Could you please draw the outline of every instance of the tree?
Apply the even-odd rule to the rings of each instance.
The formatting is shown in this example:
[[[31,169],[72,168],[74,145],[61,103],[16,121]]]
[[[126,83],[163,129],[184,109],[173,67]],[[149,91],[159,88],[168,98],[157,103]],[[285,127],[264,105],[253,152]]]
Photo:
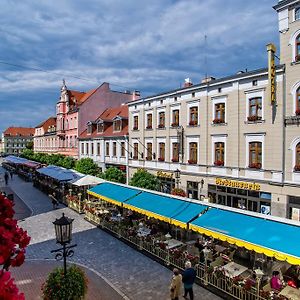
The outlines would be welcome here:
[[[14,215],[13,204],[11,200],[4,196],[0,194],[0,265],[2,266],[2,270],[0,272],[0,299],[15,300],[21,300],[25,299],[23,293],[19,294],[18,289],[14,283],[14,279],[12,279],[9,270],[10,267],[17,267],[23,264],[25,257],[25,249],[28,245],[30,241],[30,238],[24,230],[17,225],[17,220],[13,219]]]
[[[34,142],[33,141],[29,141],[29,143],[28,141],[25,147],[27,148],[25,149],[33,150],[34,144]]]
[[[60,166],[65,168],[70,169],[74,168],[75,164],[75,159],[72,157],[66,156],[63,158],[59,159],[58,164]]]
[[[157,177],[151,174],[146,170],[142,169],[140,169],[135,172],[131,179],[129,184],[133,186],[139,187],[147,189],[154,190],[158,191],[160,186],[160,182]]]
[[[33,150],[31,149],[27,149],[27,148],[23,150],[20,156],[24,158],[31,159],[33,158],[34,154]]]
[[[75,170],[81,173],[91,175],[95,175],[99,172],[99,168],[98,167],[91,158],[83,158],[77,161],[76,160],[75,166]]]
[[[104,179],[109,181],[121,183],[125,183],[126,181],[126,177],[124,173],[119,169],[115,167],[110,167],[104,172],[99,176]]]

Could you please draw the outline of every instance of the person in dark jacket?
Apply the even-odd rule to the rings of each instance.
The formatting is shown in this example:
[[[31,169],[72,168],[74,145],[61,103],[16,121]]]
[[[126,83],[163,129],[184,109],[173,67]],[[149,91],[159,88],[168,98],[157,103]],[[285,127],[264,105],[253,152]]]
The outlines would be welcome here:
[[[182,277],[182,281],[184,284],[184,294],[183,296],[186,300],[187,298],[187,294],[189,294],[190,300],[192,300],[194,299],[193,286],[194,283],[196,278],[196,272],[194,268],[192,268],[190,260],[185,263],[185,270],[183,273]]]
[[[5,179],[5,183],[7,186],[8,182],[9,177],[8,172],[5,172],[4,179]]]

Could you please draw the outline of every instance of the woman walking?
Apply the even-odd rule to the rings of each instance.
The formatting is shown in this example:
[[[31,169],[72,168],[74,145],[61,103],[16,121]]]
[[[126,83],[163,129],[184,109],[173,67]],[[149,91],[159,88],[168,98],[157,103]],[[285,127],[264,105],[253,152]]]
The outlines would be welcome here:
[[[173,270],[173,274],[170,287],[170,296],[171,300],[179,300],[179,296],[181,292],[182,280],[182,276],[177,268],[176,268]]]

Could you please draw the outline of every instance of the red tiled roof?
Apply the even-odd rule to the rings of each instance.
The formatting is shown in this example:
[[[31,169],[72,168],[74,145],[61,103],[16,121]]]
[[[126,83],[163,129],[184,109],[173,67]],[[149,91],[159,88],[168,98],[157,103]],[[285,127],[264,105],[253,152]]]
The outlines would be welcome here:
[[[96,127],[91,134],[87,134],[87,129],[83,131],[80,135],[80,138],[89,138],[104,137],[108,137],[121,136],[128,135],[128,120],[127,122],[128,114],[128,106],[126,105],[122,105],[122,106],[111,108],[106,109],[96,120],[96,121],[101,120],[103,120],[105,124],[105,129],[103,133],[98,133]],[[122,121],[122,126],[123,126],[121,131],[114,131],[113,128],[113,119],[118,116],[121,116],[119,117],[126,119]]]
[[[21,127],[8,127],[4,132],[4,136],[33,136],[34,134],[35,128]]]
[[[51,117],[41,123],[34,128],[38,128],[43,127],[44,130],[47,131],[50,125],[51,126],[56,125],[56,117]]]

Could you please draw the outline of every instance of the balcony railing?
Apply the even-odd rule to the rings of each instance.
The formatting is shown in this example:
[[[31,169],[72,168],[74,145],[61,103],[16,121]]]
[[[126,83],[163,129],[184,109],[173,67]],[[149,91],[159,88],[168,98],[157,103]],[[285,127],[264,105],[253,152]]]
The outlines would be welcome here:
[[[298,125],[299,127],[300,123],[300,115],[297,115],[295,116],[286,117],[285,120],[285,126],[290,125]]]

